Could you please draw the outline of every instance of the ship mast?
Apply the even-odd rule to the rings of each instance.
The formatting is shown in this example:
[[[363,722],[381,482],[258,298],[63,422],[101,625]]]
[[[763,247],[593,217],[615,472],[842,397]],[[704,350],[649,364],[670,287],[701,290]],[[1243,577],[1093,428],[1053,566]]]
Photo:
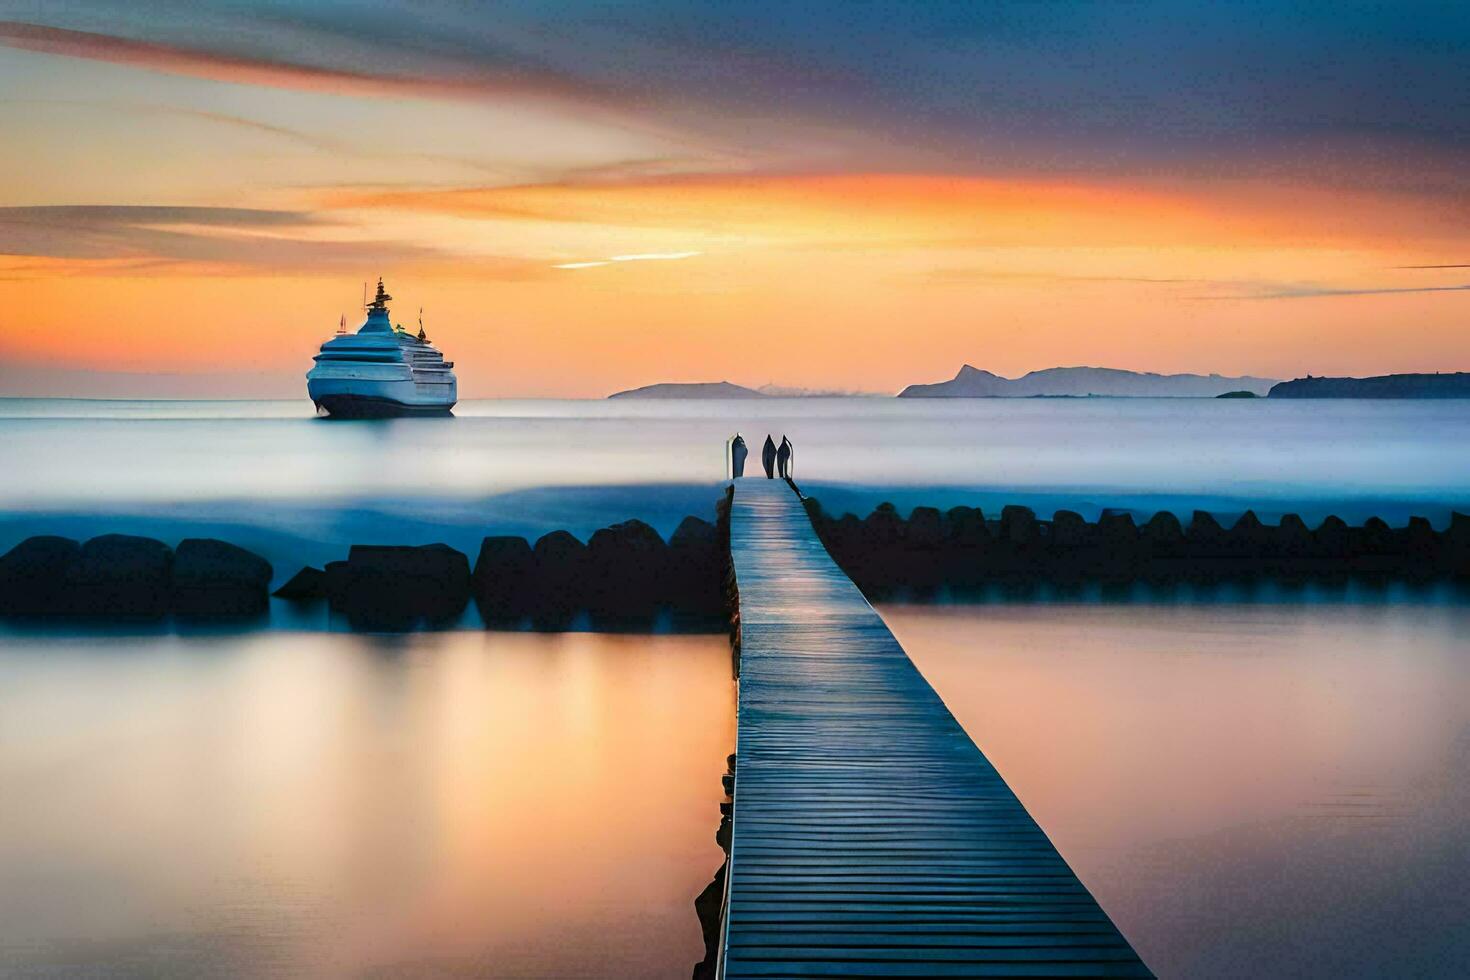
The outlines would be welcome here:
[[[382,279],[380,276],[378,280],[376,294],[371,304],[367,304],[369,310],[386,310],[386,303],[394,297],[386,293]]]

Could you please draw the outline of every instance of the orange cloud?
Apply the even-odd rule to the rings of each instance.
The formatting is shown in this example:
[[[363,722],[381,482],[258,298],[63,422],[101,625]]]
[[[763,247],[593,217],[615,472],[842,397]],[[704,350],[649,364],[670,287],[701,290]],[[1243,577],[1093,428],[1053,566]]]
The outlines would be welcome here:
[[[708,234],[848,245],[914,243],[953,247],[996,246],[1138,246],[1247,244],[1304,247],[1356,245],[1369,241],[1458,243],[1467,239],[1465,216],[1441,201],[1218,181],[1199,185],[1153,186],[1146,183],[1074,182],[909,174],[816,174],[812,175],[694,176],[620,182],[557,183],[500,187],[326,192],[320,202],[325,207],[402,210],[470,218],[687,229]]]

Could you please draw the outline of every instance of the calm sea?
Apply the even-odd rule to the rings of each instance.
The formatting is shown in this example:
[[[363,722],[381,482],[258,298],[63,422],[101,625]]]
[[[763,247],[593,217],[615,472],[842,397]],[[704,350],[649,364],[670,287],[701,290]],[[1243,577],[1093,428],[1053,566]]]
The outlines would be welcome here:
[[[724,637],[447,632],[385,637],[297,630],[278,620],[274,630],[215,636],[0,633],[0,975],[170,977],[685,977],[702,952],[692,902],[717,867],[718,778],[734,740],[734,695]],[[910,653],[1149,963],[1164,976],[1463,976],[1470,972],[1470,799],[1470,607],[1462,589],[1406,587],[1179,593],[1171,599],[1033,601],[881,610]],[[798,480],[835,510],[911,504],[1155,509],[1401,518],[1470,509],[1470,403],[1242,402],[1096,399],[958,402],[824,400],[741,402],[469,402],[454,419],[339,424],[312,419],[299,403],[0,401],[0,549],[30,533],[218,534],[267,553],[280,573],[342,555],[348,542],[448,542],[472,553],[484,533],[591,529],[635,515],[668,532],[686,512],[712,516],[726,436],[739,429],[755,448],[768,430],[796,442]]]
[[[869,398],[741,401],[484,401],[463,403],[454,418],[341,423],[315,419],[306,402],[145,402],[6,399],[0,407],[0,548],[44,530],[80,537],[111,530],[172,538],[211,533],[263,552],[287,576],[301,564],[340,557],[349,543],[448,543],[473,555],[486,532],[536,535],[561,527],[583,536],[608,523],[638,516],[668,534],[686,513],[712,517],[727,436],[740,430],[756,454],[767,432],[794,440],[798,481],[832,510],[866,512],[885,498],[901,506],[1028,503],[1044,516],[1063,506],[1092,516],[1106,506],[1138,511],[1207,509],[1229,516],[1252,506],[1265,520],[1295,510],[1312,522],[1332,512],[1354,522],[1376,514],[1397,523],[1416,513],[1443,525],[1452,509],[1470,509],[1470,402],[1256,401],[1177,399],[910,400]]]

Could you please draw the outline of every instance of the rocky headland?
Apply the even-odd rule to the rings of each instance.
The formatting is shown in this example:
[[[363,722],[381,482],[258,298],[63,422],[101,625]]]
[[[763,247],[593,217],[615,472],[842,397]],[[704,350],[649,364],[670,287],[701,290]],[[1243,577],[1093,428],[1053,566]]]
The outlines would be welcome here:
[[[607,397],[611,399],[746,399],[766,397],[761,391],[725,381],[713,382],[685,383],[659,383],[613,393]]]
[[[1470,372],[1439,374],[1399,374],[1362,378],[1340,377],[1306,377],[1278,383],[1270,389],[1268,398],[1432,399],[1447,399],[1470,398]]]
[[[965,364],[951,380],[929,384],[912,384],[899,393],[900,398],[1005,398],[1028,397],[1214,397],[1233,391],[1246,391],[1264,396],[1277,379],[1188,374],[1163,375],[1155,373],[1093,367],[1059,367],[1029,372],[1021,378],[1011,379]]]

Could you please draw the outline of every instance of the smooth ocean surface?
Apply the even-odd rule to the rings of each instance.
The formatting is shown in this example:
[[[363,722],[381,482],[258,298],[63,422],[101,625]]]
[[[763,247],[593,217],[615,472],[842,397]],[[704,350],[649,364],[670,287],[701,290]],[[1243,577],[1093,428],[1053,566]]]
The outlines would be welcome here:
[[[1464,977],[1470,973],[1470,648],[1470,603],[1434,593],[1393,603],[1012,603],[946,607],[884,605],[881,613],[908,653],[1146,962],[1161,977]]]
[[[734,738],[728,651],[724,637],[503,634],[471,630],[390,638],[327,633],[305,621],[264,632],[211,636],[0,633],[0,975],[47,976],[685,976],[701,951],[691,902],[717,866],[718,777]],[[1353,584],[1180,589],[1123,603],[1056,597],[959,607],[883,607],[908,652],[1148,963],[1164,976],[1465,976],[1470,888],[1470,611],[1462,588]],[[448,542],[473,556],[483,534],[591,530],[633,516],[669,533],[685,513],[713,517],[726,436],[739,428],[756,449],[767,430],[796,442],[798,480],[831,509],[1026,503],[1045,516],[1058,507],[1191,510],[1390,519],[1470,510],[1470,402],[776,399],[758,402],[468,402],[454,419],[343,423],[314,420],[301,402],[119,402],[0,400],[0,549],[32,533],[214,534],[262,551],[285,578],[301,564],[343,557],[348,544]]]
[[[715,837],[725,758],[734,746],[734,699],[726,638],[452,632],[390,637],[267,632],[223,638],[0,639],[0,976],[144,978],[577,977],[686,978],[704,950],[693,902],[724,860]]]
[[[268,555],[286,576],[302,564],[342,557],[349,543],[448,543],[474,556],[485,533],[541,534],[562,527],[584,537],[600,526],[637,516],[668,535],[686,513],[712,518],[728,435],[741,430],[751,447],[753,471],[766,432],[794,440],[797,480],[831,510],[866,512],[885,498],[905,509],[920,504],[1032,505],[1043,518],[1062,506],[1093,516],[1106,506],[1137,511],[1209,509],[1228,517],[1252,506],[1264,520],[1295,510],[1314,523],[1331,512],[1355,522],[1377,514],[1397,524],[1418,513],[1443,526],[1452,509],[1470,509],[1470,402],[1242,401],[1203,399],[1039,399],[917,400],[885,398],[820,398],[725,401],[484,401],[463,403],[454,418],[348,422],[315,419],[307,402],[148,402],[0,399],[0,549],[34,532],[84,537],[105,531],[151,534],[172,541],[194,533],[224,537]]]

